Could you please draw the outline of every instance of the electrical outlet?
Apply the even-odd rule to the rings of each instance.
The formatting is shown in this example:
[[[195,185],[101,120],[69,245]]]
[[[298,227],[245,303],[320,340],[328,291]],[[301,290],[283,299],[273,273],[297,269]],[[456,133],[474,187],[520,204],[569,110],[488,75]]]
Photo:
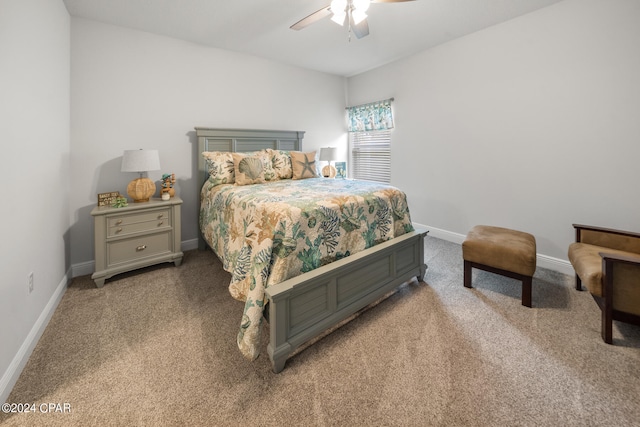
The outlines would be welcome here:
[[[29,272],[27,280],[28,284],[28,291],[30,294],[33,290],[34,282],[33,272]]]

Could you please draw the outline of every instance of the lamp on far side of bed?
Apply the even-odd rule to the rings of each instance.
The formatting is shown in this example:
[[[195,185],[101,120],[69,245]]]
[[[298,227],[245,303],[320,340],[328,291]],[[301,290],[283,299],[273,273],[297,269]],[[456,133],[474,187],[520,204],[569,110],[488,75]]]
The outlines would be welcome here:
[[[322,149],[321,147],[319,161],[327,161],[328,165],[324,166],[322,170],[322,175],[326,178],[335,178],[337,173],[336,168],[330,164],[337,159],[337,149],[334,147],[327,147]]]
[[[134,202],[148,202],[150,197],[156,192],[156,186],[154,182],[146,176],[146,172],[160,169],[159,155],[157,150],[146,150],[141,149],[137,150],[125,150],[123,156],[121,170],[123,172],[136,172],[140,174],[139,178],[132,180],[127,187],[127,194],[132,198]]]

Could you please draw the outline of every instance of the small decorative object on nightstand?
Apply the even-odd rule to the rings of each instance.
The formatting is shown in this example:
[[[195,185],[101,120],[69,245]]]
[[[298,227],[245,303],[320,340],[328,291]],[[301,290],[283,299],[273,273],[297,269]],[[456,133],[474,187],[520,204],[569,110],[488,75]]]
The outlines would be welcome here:
[[[161,183],[162,187],[161,192],[161,196],[164,201],[171,197],[175,197],[175,191],[172,186],[176,183],[175,174],[163,174]]]
[[[319,160],[322,161],[327,161],[328,163],[322,170],[322,175],[326,178],[335,178],[336,174],[336,168],[331,165],[331,162],[336,160],[337,156],[337,149],[334,147],[328,147],[324,148],[321,148]]]
[[[178,197],[174,197],[167,201],[153,199],[145,203],[136,203],[125,207],[115,208],[108,206],[95,207],[90,214],[94,217],[95,256],[95,271],[91,277],[95,282],[97,287],[102,287],[106,279],[121,273],[164,262],[172,262],[177,266],[181,265],[183,256],[181,249],[181,208],[182,200]]]
[[[132,180],[127,187],[127,193],[136,203],[143,202],[148,202],[150,198],[155,194],[156,188],[155,183],[146,176],[146,172],[160,169],[159,155],[157,150],[125,150],[123,156],[121,170],[123,172],[136,172],[140,174],[139,178]]]
[[[114,200],[111,206],[115,208],[119,208],[128,206],[128,204],[127,200],[124,196],[118,195]]]

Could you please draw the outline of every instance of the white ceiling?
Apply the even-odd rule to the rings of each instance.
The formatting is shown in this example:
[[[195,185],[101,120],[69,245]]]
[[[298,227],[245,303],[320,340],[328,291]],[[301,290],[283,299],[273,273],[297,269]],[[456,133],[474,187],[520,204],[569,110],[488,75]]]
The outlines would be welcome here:
[[[329,4],[331,0],[64,0],[69,13],[74,16],[172,37],[215,47],[254,55],[337,75],[351,76],[440,44],[561,1],[557,0],[418,0],[410,2],[372,4],[368,12],[370,34],[362,39],[349,38],[348,30],[326,18],[300,31],[290,30],[290,26],[307,15]]]

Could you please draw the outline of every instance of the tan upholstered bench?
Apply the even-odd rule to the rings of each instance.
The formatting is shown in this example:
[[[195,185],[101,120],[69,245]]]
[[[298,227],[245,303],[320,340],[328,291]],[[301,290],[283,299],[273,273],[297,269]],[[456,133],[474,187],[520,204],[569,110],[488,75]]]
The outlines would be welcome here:
[[[480,225],[472,228],[462,245],[464,264],[464,286],[471,289],[472,267],[502,275],[522,281],[522,306],[532,307],[532,280],[536,267],[536,244],[534,236],[524,232],[498,227]]]

